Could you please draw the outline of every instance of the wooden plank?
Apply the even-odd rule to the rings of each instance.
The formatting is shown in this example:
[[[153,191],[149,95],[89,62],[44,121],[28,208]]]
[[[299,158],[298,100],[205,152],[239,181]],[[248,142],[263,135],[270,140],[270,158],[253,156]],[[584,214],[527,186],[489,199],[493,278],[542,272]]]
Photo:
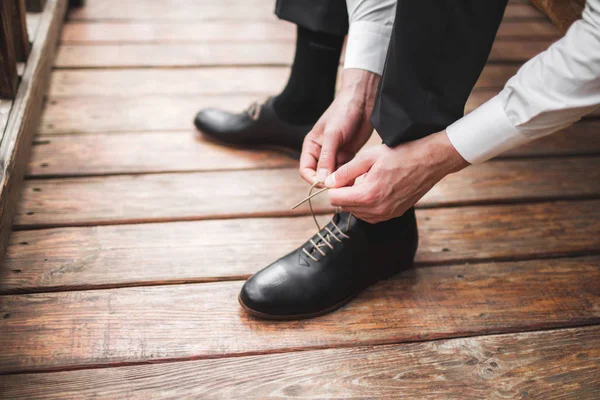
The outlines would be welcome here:
[[[276,94],[282,90],[289,76],[289,67],[248,67],[242,68],[232,67],[214,68],[172,69],[148,69],[90,70],[55,70],[52,76],[52,81],[49,91],[49,97],[53,99],[60,97],[107,96],[129,97],[155,95],[194,95],[203,94],[208,95],[221,94],[259,94],[263,96]],[[494,78],[498,75],[503,74],[497,71]]]
[[[15,32],[12,11],[13,6],[12,1],[2,1],[0,4],[0,90],[0,99],[12,99],[16,96],[18,82],[16,52],[15,47]]]
[[[561,31],[555,26],[547,20],[513,20],[507,19],[502,22],[500,26],[496,38],[507,39],[527,38],[531,39],[536,38],[549,38],[556,39],[563,35]]]
[[[30,44],[27,25],[25,5],[25,0],[11,0],[6,2],[12,6],[13,29],[14,39],[14,47],[17,61],[22,62],[26,62],[30,51]]]
[[[55,67],[60,68],[160,67],[236,66],[255,65],[289,65],[293,59],[294,47],[288,42],[255,42],[251,43],[229,42],[215,42],[208,45],[172,43],[167,44],[157,43],[144,44],[64,45],[60,47],[55,63]],[[547,48],[552,43],[553,39],[529,40],[500,40],[495,42],[492,48],[489,60],[494,61],[525,62]]]
[[[584,155],[600,154],[600,125],[598,121],[590,120],[586,120],[576,123],[564,130],[532,142],[524,146],[512,150],[502,156],[503,158],[514,157],[547,156]]]
[[[0,146],[0,262],[4,255],[12,225],[13,216],[34,132],[39,123],[42,110],[42,102],[49,83],[50,73],[55,47],[66,10],[66,0],[49,0],[41,17],[37,31],[18,91],[13,103]]]
[[[547,49],[556,40],[550,39],[548,40],[499,40],[495,41],[489,57],[489,61],[494,62],[517,62],[519,63],[527,61]]]
[[[235,0],[226,0],[218,3],[206,1],[176,0],[153,0],[149,1],[139,0],[123,2],[116,0],[103,0],[101,1],[92,1],[84,7],[70,10],[69,21],[134,21],[138,20],[163,22],[168,20],[200,22],[215,20],[261,20],[274,21],[278,18],[274,15],[274,2],[261,0],[246,1],[242,3]],[[519,14],[533,14],[540,12],[530,5],[528,10],[524,8],[513,11]]]
[[[89,96],[85,97],[55,97],[47,101],[38,132],[40,135],[51,134],[80,133],[97,132],[102,133],[115,132],[193,130],[193,119],[198,110],[205,108],[218,108],[238,112],[248,107],[252,102],[266,98],[267,94],[237,94],[224,94],[201,95],[149,95],[138,97]],[[475,90],[467,101],[465,111],[469,112],[494,96],[499,89]],[[600,110],[589,115],[593,117],[598,117]]]
[[[26,174],[29,178],[44,177],[64,177],[187,171],[203,171],[274,168],[297,166],[296,163],[283,153],[268,151],[247,151],[223,146],[202,138],[195,130],[188,131],[82,134],[70,134],[40,137],[33,142],[32,153]],[[498,158],[510,158],[543,156],[600,155],[600,121],[583,121],[564,130],[503,154]],[[375,134],[367,145],[378,145],[382,140]]]
[[[559,330],[454,339],[430,342],[310,351],[212,360],[205,360],[114,368],[5,376],[0,383],[0,391],[6,399],[18,400],[31,399],[93,398],[97,400],[123,397],[132,400],[144,400],[155,397],[260,400],[276,396],[288,398],[300,393],[311,398],[376,399],[473,399],[501,400],[509,398],[526,398],[594,400],[600,396],[600,384],[597,371],[600,360],[600,328],[595,326]]]
[[[55,229],[13,232],[3,268],[0,272],[0,293],[50,291],[214,281],[220,280],[243,279],[305,242],[316,230],[312,217],[272,218],[223,220]],[[421,238],[416,260],[418,266],[455,263],[542,258],[598,253],[600,246],[600,200],[512,205],[416,210]],[[325,223],[329,217],[321,216]]]
[[[159,132],[75,135],[45,137],[34,140],[32,153],[27,174],[29,177],[86,176],[129,173],[232,170],[295,167],[297,163],[285,154],[275,151],[247,151],[223,146],[201,138],[195,131],[176,131],[174,132]]]
[[[565,33],[573,23],[581,17],[586,4],[586,0],[532,0],[532,3],[541,11],[549,17],[552,21],[561,31]]]
[[[250,317],[239,308],[237,297],[242,281],[53,293],[0,296],[0,373],[66,369],[70,368],[219,357],[322,348],[406,342],[586,325],[600,323],[600,258],[582,258],[420,268],[406,271],[365,291],[357,299],[333,314],[307,321],[267,322]]]
[[[198,110],[209,107],[221,108],[228,110],[242,110],[254,101],[259,100],[261,96],[251,95],[205,96],[161,96],[146,96],[129,98],[107,97],[57,98],[47,101],[41,123],[38,129],[38,134],[54,133],[107,132],[186,130],[193,128],[193,119]]]
[[[307,184],[299,177],[296,167],[272,170],[208,172],[61,179],[51,180],[29,180],[23,185],[22,198],[15,219],[15,224],[19,229],[46,227],[204,219],[294,215],[307,214],[307,207],[291,211],[290,207],[307,193]],[[579,157],[575,158],[499,161],[473,166],[445,178],[420,200],[418,207],[430,207],[507,202],[594,197],[600,195],[600,157]],[[323,213],[331,210],[326,195],[315,200],[315,209]]]
[[[52,80],[48,95],[52,98],[71,96],[81,97],[86,96],[142,96],[164,94],[170,95],[207,94],[251,94],[272,95],[281,91],[289,76],[289,67],[246,67],[242,69],[235,67],[179,69],[146,69],[142,68],[111,70],[56,70],[52,75]],[[484,69],[476,86],[476,90],[502,87],[508,79],[514,75],[518,69],[518,65],[488,65]]]
[[[220,19],[231,20],[239,20],[258,19],[275,20],[272,0],[266,0],[245,1],[243,6],[234,0],[223,0],[218,3],[207,1],[181,0],[170,1],[158,0],[139,0],[123,2],[116,0],[104,0],[91,2],[81,9],[72,10],[69,14],[70,21],[134,20],[155,20],[200,21]],[[546,17],[534,7],[529,4],[520,4],[516,2],[510,2],[505,13],[505,18],[545,19]],[[223,7],[224,3],[231,7]]]
[[[62,133],[156,131],[187,130],[193,127],[193,119],[198,110],[205,108],[220,108],[233,111],[243,110],[254,101],[267,97],[266,93],[258,94],[234,94],[190,95],[185,93],[181,95],[146,95],[138,97],[89,96],[85,97],[54,97],[46,103],[41,125],[37,132],[42,135]],[[466,111],[469,112],[495,95],[499,89],[474,91],[466,104]],[[208,88],[217,86],[207,84]]]
[[[197,23],[193,22],[162,23],[158,24],[149,22],[70,22],[64,25],[62,37],[62,45],[126,43],[221,42],[286,41],[290,42],[296,40],[296,30],[295,25],[282,20],[272,21],[242,21],[203,21],[202,29],[198,29]],[[561,35],[560,30],[547,20],[524,20],[516,21],[506,20],[500,26],[497,37],[503,39],[525,38],[529,40],[536,38],[556,38]]]

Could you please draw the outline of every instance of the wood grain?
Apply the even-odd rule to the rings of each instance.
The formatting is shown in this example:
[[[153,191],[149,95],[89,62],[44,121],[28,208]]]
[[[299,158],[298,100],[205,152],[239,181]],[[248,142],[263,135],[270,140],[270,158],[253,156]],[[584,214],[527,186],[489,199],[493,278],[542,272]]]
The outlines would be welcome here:
[[[304,243],[316,230],[311,217],[223,220],[55,229],[13,232],[3,268],[0,272],[0,293],[87,289],[105,287],[166,284],[247,278],[251,274]],[[600,200],[497,206],[431,209],[417,210],[420,238],[420,244],[416,259],[418,266],[494,260],[512,260],[596,253],[600,252]],[[322,216],[323,223],[329,216]]]
[[[214,360],[206,360],[115,368],[6,376],[0,383],[0,391],[5,399],[20,400],[35,398],[40,400],[63,399],[111,399],[122,397],[132,400],[145,400],[151,398],[200,398],[208,400],[241,398],[251,400],[283,398],[385,399],[395,400],[400,398],[429,400],[450,399],[472,399],[503,400],[509,398],[524,398],[594,400],[600,396],[600,384],[597,371],[600,360],[600,328],[595,326],[550,331],[443,340],[429,342],[342,349],[320,350]]]
[[[225,21],[204,21],[200,30],[197,23],[181,21],[176,23],[126,22],[70,22],[64,25],[62,37],[62,44],[67,45],[124,43],[175,43],[198,42],[214,42],[293,41],[297,38],[295,25],[282,20],[272,21]],[[537,38],[558,38],[561,34],[560,30],[549,21],[539,20],[527,20],[515,21],[507,20],[502,23],[498,31],[497,37],[501,39],[510,38],[510,39],[525,38],[529,40]]]
[[[200,1],[190,0],[171,0],[167,2],[163,0],[131,0],[124,2],[117,0],[104,0],[100,1],[92,1],[83,8],[71,10],[69,14],[69,21],[82,21],[123,20],[131,21],[148,20],[156,20],[165,21],[169,20],[201,22],[218,19],[225,20],[276,20],[273,11],[275,3],[271,0],[246,0],[242,6],[237,0],[222,0],[217,3],[204,0]],[[517,2],[510,2],[505,13],[505,18],[525,18],[542,19],[547,18],[533,6]]]
[[[293,167],[298,163],[282,152],[263,150],[242,150],[223,146],[202,138],[196,131],[176,131],[174,132],[156,132],[49,136],[34,140],[27,176],[32,177],[86,176],[131,173],[234,170]]]
[[[22,78],[8,118],[0,146],[0,263],[4,255],[9,235],[12,229],[12,222],[24,171],[26,167],[34,131],[40,120],[43,98],[48,87],[51,67],[55,51],[55,47],[66,10],[66,0],[49,0],[46,5],[40,19],[38,28]]]
[[[17,61],[21,62],[25,62],[30,52],[30,39],[28,33],[25,4],[25,0],[11,0],[6,3],[12,4],[13,22],[14,46]]]
[[[281,91],[287,81],[289,73],[288,67],[247,67],[243,68],[231,67],[216,68],[206,69],[202,68],[180,69],[146,69],[142,68],[111,70],[57,70],[53,73],[49,94],[51,98],[65,97],[102,96],[129,97],[164,94],[168,95],[231,94],[251,94],[272,95]],[[484,69],[476,85],[476,90],[502,87],[516,72],[519,66],[513,65],[488,65]]]
[[[580,19],[586,4],[586,0],[532,0],[532,4],[549,17],[556,26],[564,33],[565,33],[572,24],[578,19]]]
[[[116,132],[188,130],[193,127],[193,119],[198,110],[205,108],[218,108],[238,112],[246,108],[252,102],[265,98],[267,93],[237,94],[189,95],[146,95],[138,97],[95,96],[79,97],[61,97],[49,99],[46,105],[41,124],[38,130],[38,134],[100,132]],[[495,95],[499,89],[474,91],[466,104],[466,111],[469,112]]]
[[[15,226],[20,229],[29,228],[104,224],[247,217],[252,216],[285,216],[307,214],[307,207],[291,211],[290,207],[307,193],[308,186],[299,176],[295,168],[271,170],[211,172],[59,179],[51,180],[29,180],[23,185],[22,198],[15,219]],[[600,157],[582,157],[570,159],[542,159],[527,161],[497,161],[470,167],[444,179],[419,201],[418,206],[428,207],[522,201],[592,197],[600,196]],[[331,211],[326,195],[315,200],[315,209],[321,212]]]
[[[28,178],[45,177],[63,177],[189,171],[208,171],[292,167],[298,165],[285,154],[273,151],[245,150],[236,149],[216,144],[203,138],[194,130],[188,131],[108,133],[90,134],[70,134],[39,137],[33,141],[32,153],[26,174]],[[600,155],[600,121],[586,121],[575,124],[564,130],[503,154],[498,158],[522,158],[536,156]],[[382,140],[375,133],[367,146],[380,144]]]
[[[62,45],[59,50],[55,62],[55,68],[92,68],[135,67],[176,67],[270,65],[289,65],[293,58],[294,48],[289,42],[255,42],[249,43],[229,42],[225,43],[216,42],[209,45],[172,43],[167,44],[157,43],[146,44],[92,45]],[[490,61],[524,62],[546,49],[551,44],[552,40],[523,40],[496,41],[493,46],[489,57]]]
[[[13,1],[2,1],[0,4],[0,91],[0,99],[13,99],[16,95],[18,83],[17,68],[17,61],[15,45],[16,41],[15,36],[16,27],[14,26],[15,22],[13,16]]]
[[[600,270],[598,257],[422,268],[405,271],[392,280],[381,282],[365,291],[357,299],[333,314],[311,320],[287,322],[267,322],[250,317],[239,308],[237,297],[242,281],[38,294],[0,296],[0,373],[34,371],[133,363],[205,358],[357,345],[409,342],[496,333],[506,333],[600,323]]]

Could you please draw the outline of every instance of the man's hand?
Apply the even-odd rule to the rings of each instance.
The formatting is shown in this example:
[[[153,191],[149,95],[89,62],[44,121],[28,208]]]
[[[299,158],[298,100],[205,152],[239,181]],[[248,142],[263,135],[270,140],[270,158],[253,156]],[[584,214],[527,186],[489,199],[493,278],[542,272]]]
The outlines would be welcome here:
[[[345,69],[342,76],[342,86],[333,102],[306,137],[304,141],[300,162],[300,174],[309,183],[323,182],[328,175],[335,171],[336,167],[345,163],[352,159],[358,151],[368,140],[372,134],[373,128],[369,120],[372,112],[377,92],[380,76],[368,71],[357,69]]]
[[[358,218],[370,223],[381,222],[401,215],[412,206],[438,182],[448,174],[459,171],[469,165],[454,148],[447,137],[446,132],[442,131],[422,139],[392,148],[382,145],[364,151],[351,161],[341,167],[327,178],[325,183],[329,190],[330,201],[333,206],[340,206],[345,211],[351,212]],[[363,179],[355,181],[361,175]]]

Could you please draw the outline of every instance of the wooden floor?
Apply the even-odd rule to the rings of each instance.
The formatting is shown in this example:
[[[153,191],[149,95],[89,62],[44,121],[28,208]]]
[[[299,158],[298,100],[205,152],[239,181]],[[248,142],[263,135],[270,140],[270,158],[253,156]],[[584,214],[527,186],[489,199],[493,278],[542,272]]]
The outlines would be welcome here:
[[[308,193],[293,161],[280,154],[227,149],[199,138],[191,123],[196,110],[210,106],[237,110],[278,91],[285,82],[293,52],[294,26],[275,19],[271,0],[128,0],[89,0],[86,8],[71,11],[64,29],[43,119],[36,137],[6,260],[0,270],[0,398],[5,399],[256,399],[279,398],[326,399],[599,399],[600,393],[600,122],[595,114],[565,131],[446,178],[417,205],[421,239],[416,268],[375,286],[337,312],[317,319],[294,322],[266,322],[248,317],[238,306],[236,296],[246,277],[302,243],[316,231],[306,208],[291,212],[290,207]],[[511,1],[489,61],[467,106],[467,112],[494,95],[518,67],[559,37],[557,30],[528,3]],[[322,198],[316,207],[326,219],[331,209]]]

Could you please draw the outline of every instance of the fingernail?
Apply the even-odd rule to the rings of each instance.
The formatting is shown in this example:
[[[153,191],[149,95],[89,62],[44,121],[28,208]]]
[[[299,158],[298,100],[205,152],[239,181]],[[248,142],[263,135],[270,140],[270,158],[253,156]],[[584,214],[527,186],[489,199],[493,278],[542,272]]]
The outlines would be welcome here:
[[[318,182],[324,182],[328,175],[329,174],[327,169],[323,168],[322,168],[318,170],[317,174],[317,178]]]
[[[325,185],[328,187],[332,187],[335,186],[335,173],[333,173],[328,176],[325,181]]]

